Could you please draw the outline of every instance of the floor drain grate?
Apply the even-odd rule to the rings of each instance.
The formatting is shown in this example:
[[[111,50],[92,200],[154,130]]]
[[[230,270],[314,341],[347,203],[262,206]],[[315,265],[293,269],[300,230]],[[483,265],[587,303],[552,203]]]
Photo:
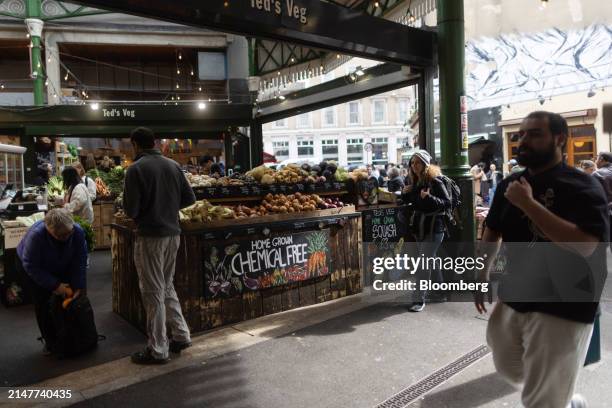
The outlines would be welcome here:
[[[444,367],[438,370],[416,383],[401,391],[387,400],[376,406],[376,408],[403,408],[407,406],[430,391],[490,353],[489,347],[482,345],[471,351]]]

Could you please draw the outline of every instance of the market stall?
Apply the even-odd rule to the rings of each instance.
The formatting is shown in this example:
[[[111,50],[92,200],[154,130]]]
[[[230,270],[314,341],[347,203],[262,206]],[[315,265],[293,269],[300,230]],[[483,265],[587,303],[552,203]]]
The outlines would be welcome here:
[[[339,200],[347,193],[345,182],[327,180],[297,167],[290,166],[283,171],[277,172],[261,167],[246,174],[215,181],[215,186],[209,178],[194,176],[191,180],[200,201],[181,212],[182,233],[176,268],[175,285],[186,319],[192,331],[196,332],[269,314],[326,301],[361,292],[362,287],[361,268],[358,246],[360,235],[360,216],[353,206]],[[145,313],[141,303],[138,280],[133,261],[134,224],[119,214],[112,228],[113,282],[113,310],[140,329],[145,329]]]

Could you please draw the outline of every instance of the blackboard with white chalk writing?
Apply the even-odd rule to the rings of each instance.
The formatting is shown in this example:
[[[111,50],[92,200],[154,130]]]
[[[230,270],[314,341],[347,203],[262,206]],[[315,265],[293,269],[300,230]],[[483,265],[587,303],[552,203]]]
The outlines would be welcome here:
[[[374,242],[378,243],[397,242],[404,238],[407,232],[408,223],[406,217],[406,207],[391,207],[387,208],[373,209],[362,211],[363,239],[364,242]]]

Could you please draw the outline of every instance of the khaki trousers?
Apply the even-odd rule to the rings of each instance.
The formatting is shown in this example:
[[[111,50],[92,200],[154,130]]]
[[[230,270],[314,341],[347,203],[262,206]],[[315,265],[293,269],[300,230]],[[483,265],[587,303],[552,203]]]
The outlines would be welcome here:
[[[180,236],[160,237],[152,237],[138,236],[135,241],[134,254],[134,260],[139,279],[139,284],[147,319],[148,346],[155,358],[167,358],[169,345],[166,330],[167,323],[172,333],[173,340],[181,342],[190,341],[190,332],[182,313],[180,304],[173,283],[177,253],[180,243]]]
[[[487,328],[487,342],[492,351],[494,363],[497,370],[506,380],[515,385],[523,384],[521,400],[525,408],[563,408],[568,406],[572,398],[580,369],[584,364],[594,324],[580,323],[537,312],[519,313],[503,303],[498,303],[492,311]]]

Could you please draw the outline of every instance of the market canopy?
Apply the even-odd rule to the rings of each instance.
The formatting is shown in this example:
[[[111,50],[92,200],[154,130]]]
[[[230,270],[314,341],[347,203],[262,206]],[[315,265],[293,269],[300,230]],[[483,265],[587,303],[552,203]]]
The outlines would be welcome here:
[[[179,0],[170,2],[163,0],[126,0],[119,2],[112,0],[76,0],[75,3],[93,7],[199,27],[234,33],[250,37],[256,37],[288,42],[377,60],[417,66],[431,66],[435,64],[434,50],[436,37],[434,32],[411,27],[369,15],[360,11],[337,4],[318,0],[294,0],[283,2],[273,2],[269,0],[235,1],[211,0],[207,1]]]

